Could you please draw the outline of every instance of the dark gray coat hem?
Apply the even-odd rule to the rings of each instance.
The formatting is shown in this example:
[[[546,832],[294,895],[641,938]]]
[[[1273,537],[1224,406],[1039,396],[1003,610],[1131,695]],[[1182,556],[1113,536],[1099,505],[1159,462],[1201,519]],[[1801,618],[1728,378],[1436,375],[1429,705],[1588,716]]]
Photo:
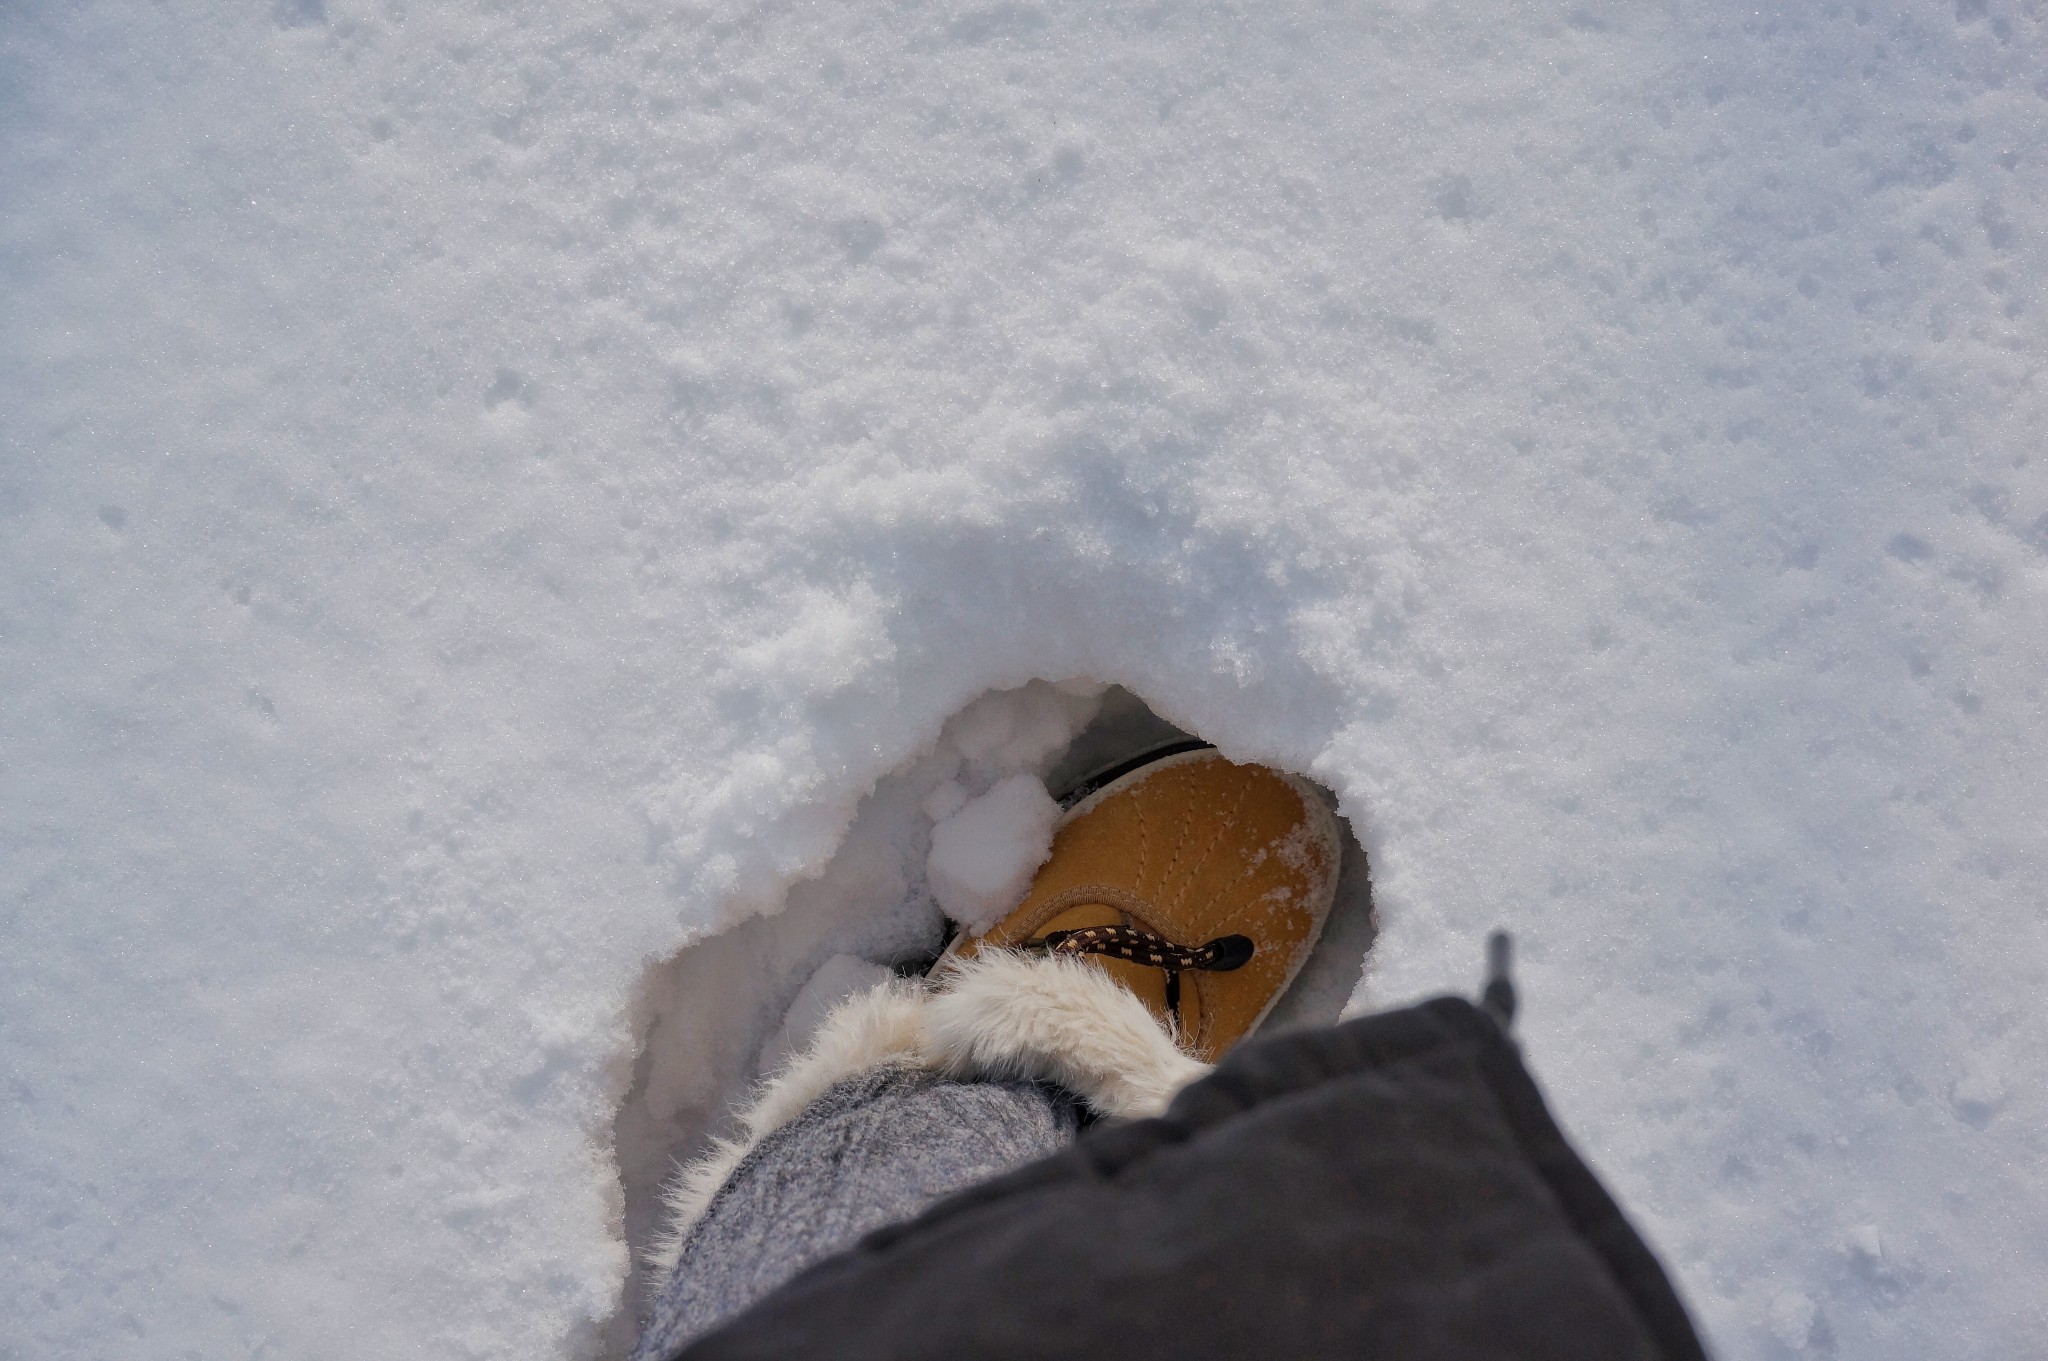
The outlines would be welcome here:
[[[1590,1361],[1695,1361],[1704,1351],[1659,1262],[1555,1124],[1513,1044],[1483,1011],[1449,997],[1327,1029],[1271,1037],[1243,1046],[1156,1119],[1096,1128],[1066,1151],[951,1197],[806,1272],[685,1353],[692,1361],[811,1356],[856,1358],[1099,1357],[1116,1361],[1336,1357]]]

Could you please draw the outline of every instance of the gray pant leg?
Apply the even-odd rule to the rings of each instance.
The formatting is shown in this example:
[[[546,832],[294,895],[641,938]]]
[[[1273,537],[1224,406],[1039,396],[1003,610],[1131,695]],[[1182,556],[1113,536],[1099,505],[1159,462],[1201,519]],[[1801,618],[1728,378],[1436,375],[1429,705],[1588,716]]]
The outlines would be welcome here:
[[[660,1286],[632,1361],[666,1361],[688,1344],[818,1261],[851,1245],[871,1230],[913,1217],[939,1198],[1057,1150],[1074,1139],[1078,1115],[1073,1099],[1029,1082],[958,1082],[917,1070],[888,1068],[837,1083],[788,1125],[768,1136],[741,1162],[689,1234],[673,1272]]]

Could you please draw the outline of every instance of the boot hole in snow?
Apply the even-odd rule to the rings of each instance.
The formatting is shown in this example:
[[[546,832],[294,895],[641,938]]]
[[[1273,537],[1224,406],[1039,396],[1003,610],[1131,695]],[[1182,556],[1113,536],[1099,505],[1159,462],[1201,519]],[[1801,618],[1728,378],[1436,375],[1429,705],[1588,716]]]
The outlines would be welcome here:
[[[949,719],[931,750],[880,781],[860,804],[848,833],[819,877],[794,885],[778,913],[746,920],[648,969],[637,1008],[640,1045],[629,1090],[614,1121],[614,1140],[624,1199],[624,1230],[635,1266],[621,1310],[607,1331],[607,1355],[625,1355],[650,1288],[642,1266],[659,1224],[662,1186],[676,1165],[735,1127],[731,1112],[754,1083],[799,1049],[833,1004],[897,971],[918,968],[943,947],[948,918],[1000,917],[1028,885],[1060,798],[1126,761],[1198,738],[1159,716],[1128,689],[1091,683],[1034,681],[1017,689],[987,693]],[[1345,843],[1336,903],[1314,952],[1261,1031],[1332,1022],[1357,988],[1376,931],[1366,856],[1347,820],[1338,816]]]

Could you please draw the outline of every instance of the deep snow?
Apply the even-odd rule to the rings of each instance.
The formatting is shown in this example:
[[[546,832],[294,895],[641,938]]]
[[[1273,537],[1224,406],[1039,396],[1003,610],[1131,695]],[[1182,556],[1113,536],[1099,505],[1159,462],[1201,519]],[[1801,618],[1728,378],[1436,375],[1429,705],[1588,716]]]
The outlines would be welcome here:
[[[1233,756],[1284,763],[1329,785],[1372,852],[1382,929],[1358,1005],[1472,984],[1486,928],[1518,930],[1528,1049],[1564,1120],[1658,1244],[1723,1356],[2029,1356],[2048,1327],[2048,1027],[2042,770],[2048,767],[2048,401],[2048,17],[2036,0],[1654,8],[1613,3],[651,5],[282,0],[269,7],[169,1],[0,10],[0,1215],[0,1355],[569,1358],[599,1350],[629,1273],[612,1139],[665,962],[691,943],[708,1069],[771,1038],[720,1029],[769,987],[745,933],[830,860],[861,799],[979,695],[1041,679],[1118,681]],[[913,931],[878,870],[872,917],[828,924],[812,953],[884,959]]]

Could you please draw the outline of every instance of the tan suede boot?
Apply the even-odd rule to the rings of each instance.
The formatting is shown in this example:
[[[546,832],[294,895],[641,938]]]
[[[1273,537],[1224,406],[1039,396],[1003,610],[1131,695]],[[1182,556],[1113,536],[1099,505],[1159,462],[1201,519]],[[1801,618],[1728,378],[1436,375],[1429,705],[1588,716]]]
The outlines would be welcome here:
[[[967,958],[993,946],[1076,956],[1098,966],[1136,995],[1173,1032],[1184,1052],[1210,1063],[1262,1022],[1304,963],[1323,928],[1336,893],[1342,838],[1334,815],[1311,785],[1270,768],[1232,763],[1211,749],[1169,755],[1120,777],[1067,811],[1056,831],[1053,847],[1021,905],[985,934],[955,941],[947,956]]]

